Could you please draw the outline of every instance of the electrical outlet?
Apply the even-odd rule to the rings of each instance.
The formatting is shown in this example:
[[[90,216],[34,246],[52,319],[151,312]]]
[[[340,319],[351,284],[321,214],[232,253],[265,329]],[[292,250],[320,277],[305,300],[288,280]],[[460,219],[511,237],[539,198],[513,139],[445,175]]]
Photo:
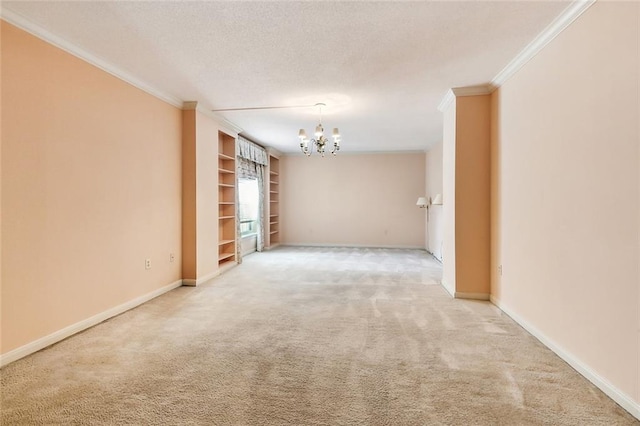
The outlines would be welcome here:
[[[503,269],[502,265],[499,265],[498,269],[500,276],[502,276],[503,270]]]
[[[151,259],[145,259],[145,269],[151,269]]]
[[[175,258],[175,257],[174,253],[170,253],[169,256],[169,260],[170,262],[174,262]]]

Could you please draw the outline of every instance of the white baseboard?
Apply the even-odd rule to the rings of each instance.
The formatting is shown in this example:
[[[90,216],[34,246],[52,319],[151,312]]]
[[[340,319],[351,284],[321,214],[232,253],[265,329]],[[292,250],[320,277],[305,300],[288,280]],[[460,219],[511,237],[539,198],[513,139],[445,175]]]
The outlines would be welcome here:
[[[236,266],[237,264],[235,261],[228,266],[226,264],[225,266],[213,272],[202,277],[197,279],[196,284],[196,286],[200,285],[218,276],[224,271],[228,269],[232,266]]]
[[[229,262],[215,271],[202,277],[195,279],[182,279],[182,285],[185,286],[195,287],[200,285],[218,276],[224,272],[238,265],[238,262]]]
[[[445,280],[443,278],[441,281],[441,285],[450,296],[455,298],[455,292],[453,292],[449,289]]]
[[[559,345],[539,330],[520,317],[507,307],[501,303],[498,299],[491,296],[490,301],[502,311],[566,362],[579,373],[596,386],[623,408],[636,418],[640,420],[640,404],[636,402],[629,396],[617,388],[599,375],[573,355],[565,350]]]
[[[283,243],[282,246],[299,247],[308,247],[331,248],[333,247],[338,248],[373,248],[396,249],[412,249],[425,250],[423,246],[416,246],[394,245],[372,245],[350,244],[335,244],[313,243]]]
[[[427,252],[428,253],[437,261],[441,264],[443,263],[442,260],[443,259],[438,258],[435,254],[427,249],[425,249]]]
[[[0,356],[0,367],[8,364],[65,339],[73,335],[138,306],[150,300],[176,288],[182,286],[183,280],[178,280],[168,285],[119,305],[86,319],[71,325],[39,339],[1,355]]]
[[[481,300],[485,301],[489,301],[491,296],[487,293],[475,293],[459,292],[455,292],[454,296],[455,298],[464,299]]]
[[[246,256],[253,253],[257,252],[257,249],[255,248],[253,248],[245,252],[241,253],[242,257]]]

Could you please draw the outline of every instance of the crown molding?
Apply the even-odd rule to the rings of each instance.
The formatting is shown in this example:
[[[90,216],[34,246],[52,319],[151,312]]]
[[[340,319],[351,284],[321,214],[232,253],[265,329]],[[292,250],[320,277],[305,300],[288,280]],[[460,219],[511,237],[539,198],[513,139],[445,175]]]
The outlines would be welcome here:
[[[8,9],[4,4],[0,11],[0,17],[5,21],[81,59],[155,97],[176,107],[181,108],[183,104],[181,100],[158,89],[135,77],[122,69],[103,59],[98,57],[52,33],[19,14]]]
[[[198,108],[196,111],[201,112],[211,118],[215,121],[226,130],[231,131],[236,134],[236,138],[244,130],[234,123],[222,117],[215,113],[210,110],[202,108]]]
[[[244,130],[238,126],[234,123],[222,117],[209,109],[202,107],[198,101],[184,101],[181,106],[182,110],[194,110],[203,114],[211,118],[217,123],[225,129],[229,133],[234,133],[236,137]]]
[[[591,6],[597,1],[595,0],[576,0],[570,5],[548,26],[532,41],[494,77],[491,83],[494,90],[502,85],[510,78],[557,36]]]
[[[438,107],[439,112],[444,112],[448,108],[452,102],[456,97],[475,96],[486,95],[491,94],[495,89],[494,85],[489,84],[485,84],[487,85],[482,85],[463,87],[452,88],[448,90]]]
[[[265,147],[266,150],[268,154],[278,158],[282,157],[284,155],[282,152],[275,148],[271,147]]]
[[[453,88],[451,90],[456,97],[474,96],[487,95],[492,93],[496,89],[491,85],[479,85],[475,86],[472,86]]]
[[[502,85],[518,71],[548,44],[590,7],[597,1],[595,0],[576,0],[570,5],[550,24],[537,36],[492,79],[490,83],[484,85],[454,88],[448,90],[438,107],[439,112],[444,112],[450,105],[455,98],[461,96],[473,96],[490,94]]]
[[[451,104],[455,98],[454,92],[450,89],[449,88],[437,108],[439,112],[445,112]]]

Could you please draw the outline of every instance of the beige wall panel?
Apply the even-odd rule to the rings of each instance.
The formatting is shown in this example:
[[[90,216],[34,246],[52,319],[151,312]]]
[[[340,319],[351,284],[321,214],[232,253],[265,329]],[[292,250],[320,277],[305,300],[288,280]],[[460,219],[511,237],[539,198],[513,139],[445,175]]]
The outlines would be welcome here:
[[[639,225],[639,161],[638,2],[597,2],[526,65],[494,95],[494,111],[499,111],[499,118],[494,119],[493,172],[494,265],[503,264],[501,280],[494,273],[493,290],[500,303],[616,388],[638,401],[638,391]]]
[[[181,111],[78,59],[8,24],[2,23],[2,349],[4,353],[121,304],[170,284],[181,278]],[[145,270],[145,259],[152,259],[152,269]],[[175,253],[175,262],[169,262],[169,253]]]
[[[197,234],[196,211],[196,111],[193,109],[183,111],[182,136],[182,279],[197,280]]]
[[[433,199],[437,194],[443,194],[443,143],[439,142],[430,149],[426,154],[426,196]],[[426,248],[437,258],[441,260],[442,256],[444,224],[443,205],[432,205],[429,210],[426,236],[427,242]]]
[[[198,279],[209,276],[218,270],[218,234],[219,230],[218,211],[218,132],[220,128],[214,119],[200,112],[196,112],[196,187],[197,243],[197,275]]]
[[[456,292],[471,294],[489,294],[490,288],[489,264],[490,260],[490,114],[491,98],[488,94],[480,96],[456,97],[456,125],[455,206],[456,274]]]
[[[442,209],[443,215],[443,247],[442,251],[443,269],[443,277],[442,281],[445,288],[453,295],[456,287],[456,176],[456,100],[455,98],[444,112],[443,121],[443,205]]]
[[[411,154],[343,154],[336,156],[285,156],[281,158],[281,209],[284,244],[344,245],[365,246],[390,246],[423,248],[425,244],[425,230],[424,211],[416,206],[416,199],[425,194],[425,156],[421,153]]]

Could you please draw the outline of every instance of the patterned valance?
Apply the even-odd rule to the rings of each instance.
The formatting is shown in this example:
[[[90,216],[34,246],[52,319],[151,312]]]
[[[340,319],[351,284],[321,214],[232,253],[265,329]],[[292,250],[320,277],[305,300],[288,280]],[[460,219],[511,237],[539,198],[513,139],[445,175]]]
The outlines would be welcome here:
[[[238,157],[240,157],[259,164],[267,166],[268,161],[268,157],[265,149],[254,143],[243,138],[240,135],[238,138]]]

